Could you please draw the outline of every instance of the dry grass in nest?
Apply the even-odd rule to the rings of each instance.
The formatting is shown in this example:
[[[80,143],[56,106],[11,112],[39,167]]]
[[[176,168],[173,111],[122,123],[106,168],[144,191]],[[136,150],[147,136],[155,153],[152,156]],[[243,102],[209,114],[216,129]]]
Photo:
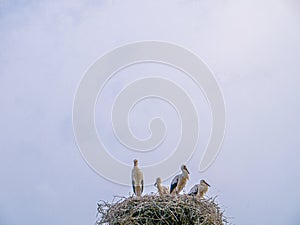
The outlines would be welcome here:
[[[147,195],[140,197],[117,197],[118,200],[111,203],[102,201],[98,203],[98,213],[99,213],[97,225],[105,224],[114,225],[150,224],[183,225],[191,225],[195,224],[200,225],[216,225],[227,224],[227,222],[217,203],[212,199],[198,199],[192,196],[186,195],[175,196],[167,195],[163,196],[151,195]]]

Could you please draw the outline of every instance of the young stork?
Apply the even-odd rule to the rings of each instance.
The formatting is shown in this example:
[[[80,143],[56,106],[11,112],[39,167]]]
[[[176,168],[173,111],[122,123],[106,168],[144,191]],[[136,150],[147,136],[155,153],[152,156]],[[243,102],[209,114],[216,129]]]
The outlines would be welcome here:
[[[133,167],[131,176],[132,180],[132,184],[133,190],[136,196],[141,196],[141,195],[143,191],[144,182],[143,177],[143,173],[139,167],[138,166],[138,160],[136,159],[132,162],[134,162],[134,167]]]
[[[203,198],[203,197],[206,193],[208,191],[208,187],[210,187],[210,186],[205,180],[201,180],[199,184],[194,185],[188,194],[194,196],[201,198]]]
[[[179,194],[185,186],[189,178],[189,174],[190,174],[186,166],[187,165],[182,165],[181,168],[182,173],[175,176],[172,181],[171,183],[170,192],[172,194],[174,193]]]
[[[158,191],[160,196],[162,196],[166,194],[169,194],[169,188],[161,185],[162,181],[160,177],[159,176],[156,180],[156,183],[153,185],[157,187]]]

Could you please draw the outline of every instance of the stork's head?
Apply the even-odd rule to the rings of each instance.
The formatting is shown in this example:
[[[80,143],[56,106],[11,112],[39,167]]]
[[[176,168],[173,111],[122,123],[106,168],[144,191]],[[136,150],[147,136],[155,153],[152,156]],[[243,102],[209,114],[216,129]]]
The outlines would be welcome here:
[[[156,185],[161,184],[162,181],[160,177],[159,176],[156,180],[156,181],[154,185],[154,186],[158,186]]]
[[[134,166],[138,166],[138,161],[139,160],[135,159],[134,159],[133,163],[134,161]]]
[[[210,186],[205,180],[201,180],[200,183],[200,184],[205,185],[210,187]]]
[[[182,165],[181,168],[182,171],[186,171],[189,175],[190,174],[186,166],[187,165]]]

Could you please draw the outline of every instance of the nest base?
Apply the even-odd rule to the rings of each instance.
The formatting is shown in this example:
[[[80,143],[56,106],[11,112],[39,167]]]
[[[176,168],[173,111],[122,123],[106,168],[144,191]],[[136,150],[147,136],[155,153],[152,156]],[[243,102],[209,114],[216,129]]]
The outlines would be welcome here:
[[[138,197],[132,196],[127,198],[123,197],[119,197],[111,203],[100,201],[98,204],[98,218],[97,225],[103,224],[116,225],[148,224],[175,225],[190,225],[194,224],[205,225],[219,225],[228,224],[215,199],[199,199],[195,197],[187,195],[174,196],[170,195],[161,196],[153,195],[144,195],[146,196]]]

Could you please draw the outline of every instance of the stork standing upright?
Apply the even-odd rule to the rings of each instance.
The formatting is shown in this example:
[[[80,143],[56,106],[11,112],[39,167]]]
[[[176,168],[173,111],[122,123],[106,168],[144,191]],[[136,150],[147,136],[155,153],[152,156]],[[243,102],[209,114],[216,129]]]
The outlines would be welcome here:
[[[208,187],[210,187],[210,186],[205,180],[201,180],[199,184],[194,185],[188,194],[194,196],[198,197],[199,198],[203,198],[203,197],[206,193],[208,191]]]
[[[162,196],[166,194],[169,194],[169,188],[161,185],[162,181],[160,177],[159,176],[156,180],[156,183],[153,185],[157,187],[158,191],[160,196]]]
[[[187,165],[182,165],[181,168],[182,173],[175,176],[172,181],[171,183],[170,192],[172,194],[174,193],[179,194],[185,186],[189,178],[189,174],[190,174],[186,166]]]
[[[143,191],[144,181],[143,177],[143,173],[139,167],[138,166],[138,160],[136,159],[132,162],[134,162],[134,167],[133,167],[131,176],[132,180],[132,184],[133,190],[136,196],[141,196],[141,195]]]

